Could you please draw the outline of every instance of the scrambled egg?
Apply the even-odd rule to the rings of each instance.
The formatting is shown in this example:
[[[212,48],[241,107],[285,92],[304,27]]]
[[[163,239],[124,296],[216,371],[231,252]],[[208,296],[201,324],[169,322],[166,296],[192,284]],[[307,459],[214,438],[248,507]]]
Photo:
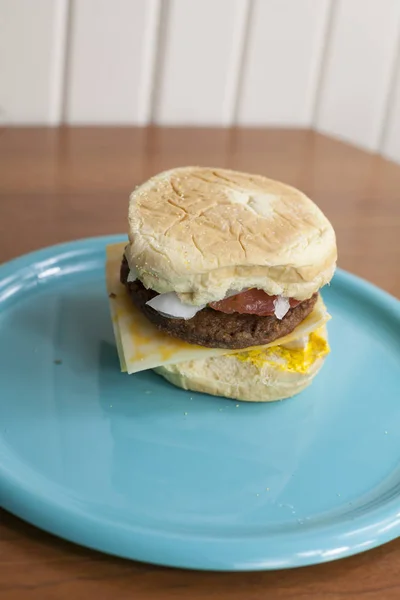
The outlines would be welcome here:
[[[330,348],[324,333],[323,328],[319,328],[310,334],[306,345],[301,348],[288,348],[281,346],[277,346],[267,349],[257,350],[236,354],[236,358],[243,362],[250,362],[260,368],[267,362],[284,371],[294,372],[303,374],[306,373],[316,360],[322,358],[330,352]]]

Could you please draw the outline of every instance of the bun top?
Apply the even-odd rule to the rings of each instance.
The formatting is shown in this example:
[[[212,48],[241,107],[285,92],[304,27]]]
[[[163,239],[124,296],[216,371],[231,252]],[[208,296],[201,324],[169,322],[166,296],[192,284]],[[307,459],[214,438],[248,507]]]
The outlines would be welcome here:
[[[308,298],[331,279],[335,268],[337,256],[335,233],[330,223],[317,206],[304,194],[291,186],[260,176],[230,170],[199,167],[184,167],[170,170],[157,175],[135,189],[130,196],[129,215],[129,244],[125,252],[131,269],[136,269],[139,278],[145,286],[161,293],[175,291],[185,303],[200,305],[222,299],[229,290],[241,290],[247,288],[259,288],[271,295],[281,295],[302,300]]]

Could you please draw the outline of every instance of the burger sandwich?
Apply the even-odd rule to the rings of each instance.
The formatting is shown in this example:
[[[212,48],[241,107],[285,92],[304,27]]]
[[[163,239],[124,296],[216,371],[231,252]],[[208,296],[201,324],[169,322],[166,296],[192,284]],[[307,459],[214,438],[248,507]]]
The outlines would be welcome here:
[[[261,176],[228,170],[199,167],[182,167],[158,174],[132,192],[129,205],[129,242],[107,247],[107,283],[115,336],[122,370],[133,373],[150,368],[177,387],[245,401],[273,401],[293,396],[308,386],[321,367],[329,351],[326,326],[329,317],[319,292],[332,278],[336,265],[337,253],[334,229],[322,212],[305,194],[290,186]]]

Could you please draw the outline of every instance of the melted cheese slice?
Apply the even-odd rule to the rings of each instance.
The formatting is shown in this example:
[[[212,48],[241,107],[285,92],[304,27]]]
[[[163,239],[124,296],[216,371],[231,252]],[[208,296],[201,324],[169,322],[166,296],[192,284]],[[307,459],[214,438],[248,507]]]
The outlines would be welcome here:
[[[243,350],[214,349],[190,344],[159,331],[133,304],[124,286],[120,282],[119,278],[121,261],[126,243],[120,243],[107,246],[106,253],[106,282],[116,343],[122,371],[130,374],[141,371],[165,365],[223,355],[243,353]],[[324,325],[330,317],[320,296],[314,308],[308,316],[292,333],[266,345],[253,347],[245,350],[264,349],[285,344],[302,337],[307,336],[313,331]]]

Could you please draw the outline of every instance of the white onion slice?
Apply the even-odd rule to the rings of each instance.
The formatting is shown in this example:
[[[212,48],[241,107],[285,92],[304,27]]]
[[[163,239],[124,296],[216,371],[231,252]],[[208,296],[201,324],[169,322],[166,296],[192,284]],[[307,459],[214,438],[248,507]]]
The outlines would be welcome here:
[[[303,336],[291,341],[281,345],[283,346],[283,347],[291,350],[292,349],[305,349],[308,343],[309,337],[308,335],[304,336]]]
[[[175,292],[168,292],[170,293],[161,294],[146,302],[147,305],[154,309],[162,315],[171,318],[180,318],[188,320],[194,317],[197,313],[207,306],[205,305],[196,306],[183,303]],[[274,300],[274,312],[276,317],[281,320],[286,315],[290,308],[290,304],[287,298],[280,296]],[[248,290],[245,289],[240,291],[236,290],[228,290],[225,298],[231,297]],[[130,271],[127,281],[134,281],[136,278],[134,271]]]
[[[199,311],[203,309],[207,305],[196,306],[183,303],[175,292],[168,292],[170,293],[161,294],[146,303],[148,305],[159,312],[163,316],[171,318],[182,318],[186,320],[193,318]],[[240,291],[236,290],[229,290],[225,296],[227,298],[248,290],[247,288]],[[132,271],[131,271],[128,277],[128,281],[133,281],[134,279],[129,278]]]
[[[282,320],[285,315],[286,315],[290,308],[290,304],[289,299],[281,296],[279,296],[273,301],[274,307],[274,313],[276,317],[280,320]]]
[[[176,318],[182,318],[186,320],[193,318],[197,313],[205,307],[205,305],[199,306],[195,306],[183,303],[179,298],[175,292],[168,292],[170,293],[161,294],[146,302],[146,304],[160,313],[166,316]]]
[[[133,282],[138,279],[138,273],[136,269],[130,269],[128,274],[127,281],[129,283]]]
[[[178,317],[167,314],[160,311],[157,311],[160,316],[161,314],[161,316],[169,319],[174,320],[182,318],[183,317]]]

